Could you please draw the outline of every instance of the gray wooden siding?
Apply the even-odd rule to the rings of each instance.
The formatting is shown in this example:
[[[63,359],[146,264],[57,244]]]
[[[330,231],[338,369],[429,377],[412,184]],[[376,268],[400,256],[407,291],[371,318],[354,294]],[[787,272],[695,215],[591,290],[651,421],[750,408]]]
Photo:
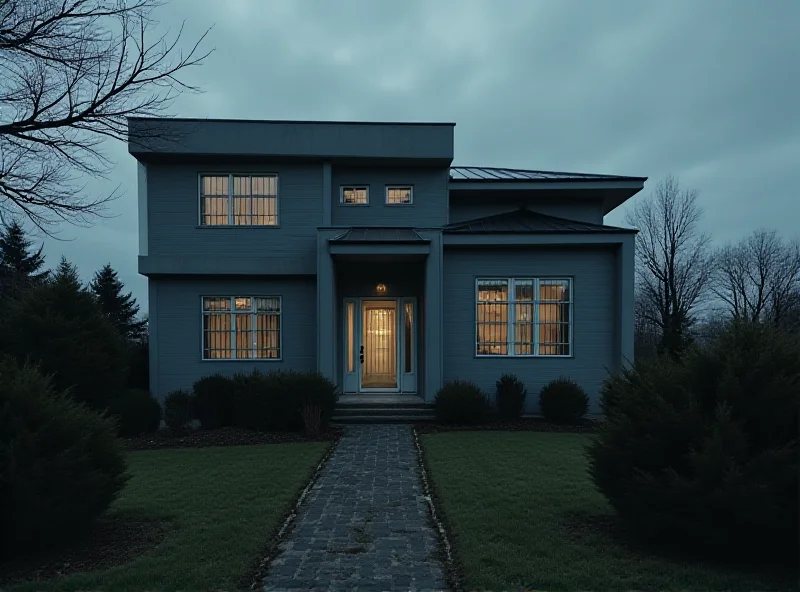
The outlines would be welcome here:
[[[533,199],[526,203],[516,204],[491,203],[483,204],[450,204],[449,223],[455,223],[513,211],[524,205],[530,210],[552,216],[589,223],[603,224],[603,214],[602,203],[599,199],[595,202],[579,202],[559,204],[538,202]]]
[[[332,225],[375,226],[415,226],[428,227],[445,225],[447,217],[449,168],[399,167],[345,167],[333,165],[332,174]],[[369,185],[369,205],[340,205],[340,189],[342,185],[348,186],[357,185]],[[385,200],[385,185],[413,185],[413,205],[386,205]]]
[[[149,255],[216,256],[268,256],[316,259],[316,228],[322,224],[322,164],[266,165],[148,164],[147,169],[147,188],[149,229],[148,236]],[[276,173],[278,177],[278,227],[199,227],[198,174],[216,172],[223,173]]]
[[[316,370],[316,282],[313,277],[283,278],[276,277],[269,279],[226,279],[150,278],[150,318],[157,328],[157,348],[151,347],[151,391],[162,400],[170,390],[181,388],[189,389],[198,378],[215,373],[232,374],[243,371],[281,369]],[[201,360],[202,332],[201,295],[256,295],[282,296],[282,361],[205,361]]]
[[[563,375],[572,378],[585,389],[590,398],[590,413],[599,413],[598,391],[607,374],[606,368],[615,367],[615,279],[615,253],[612,249],[583,247],[570,249],[539,248],[485,251],[446,249],[444,255],[444,336],[443,341],[444,357],[443,372],[445,381],[461,379],[474,381],[493,398],[496,380],[504,373],[513,373],[524,382],[528,390],[526,412],[538,412],[538,394],[544,384]],[[475,281],[476,277],[523,276],[544,276],[560,275],[573,277],[573,358],[555,358],[475,357]]]

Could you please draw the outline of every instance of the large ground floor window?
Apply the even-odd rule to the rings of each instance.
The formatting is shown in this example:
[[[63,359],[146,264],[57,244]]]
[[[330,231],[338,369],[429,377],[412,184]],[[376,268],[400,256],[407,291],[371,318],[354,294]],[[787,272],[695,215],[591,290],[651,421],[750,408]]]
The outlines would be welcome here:
[[[476,282],[476,356],[571,356],[572,328],[572,299],[571,278],[479,278]]]
[[[232,359],[281,359],[281,298],[277,296],[247,296],[221,297],[202,297],[203,337],[202,359],[207,360]]]

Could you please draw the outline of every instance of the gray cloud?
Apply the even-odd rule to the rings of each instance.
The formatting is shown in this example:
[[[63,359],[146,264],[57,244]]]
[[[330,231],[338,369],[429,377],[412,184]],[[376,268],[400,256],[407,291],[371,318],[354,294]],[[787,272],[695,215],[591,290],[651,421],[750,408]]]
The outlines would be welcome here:
[[[800,42],[797,35],[800,4],[794,0],[751,3],[722,0],[654,2],[626,1],[426,1],[230,0],[225,1],[173,0],[157,13],[163,26],[177,28],[185,20],[187,41],[214,24],[208,43],[217,49],[202,67],[189,73],[188,80],[205,88],[204,95],[184,95],[174,104],[174,114],[188,117],[456,121],[456,163],[650,176],[649,187],[632,201],[646,199],[656,180],[669,173],[679,175],[684,185],[698,189],[708,231],[720,242],[732,240],[764,225],[787,235],[797,235],[800,155]],[[109,191],[119,184],[126,194],[112,205],[113,218],[102,220],[91,229],[66,228],[62,235],[71,242],[48,242],[46,249],[51,263],[63,252],[86,276],[109,260],[141,302],[146,299],[146,280],[136,274],[137,235],[135,163],[120,143],[108,149],[118,164],[108,181],[90,181],[96,191]],[[610,224],[622,222],[625,207],[607,217]]]

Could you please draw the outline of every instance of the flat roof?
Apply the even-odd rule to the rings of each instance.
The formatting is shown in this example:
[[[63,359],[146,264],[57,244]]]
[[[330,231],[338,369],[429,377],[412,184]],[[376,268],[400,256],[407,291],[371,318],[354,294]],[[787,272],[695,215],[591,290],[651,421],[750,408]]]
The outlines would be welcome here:
[[[297,124],[318,124],[371,125],[414,126],[447,126],[454,127],[457,123],[445,122],[373,121],[320,120],[299,120],[255,119],[221,118],[193,118],[171,117],[146,117],[132,116],[126,119],[131,120],[162,121],[199,122],[247,123]]]

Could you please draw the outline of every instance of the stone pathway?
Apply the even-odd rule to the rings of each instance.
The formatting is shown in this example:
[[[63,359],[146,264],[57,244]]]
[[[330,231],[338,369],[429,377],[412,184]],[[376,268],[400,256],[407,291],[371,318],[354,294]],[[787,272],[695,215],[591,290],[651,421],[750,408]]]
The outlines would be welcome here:
[[[410,425],[403,425],[349,426],[300,509],[293,528],[279,547],[279,553],[270,565],[264,583],[264,590],[446,590],[441,565],[435,557],[437,541],[421,486],[419,468]]]

